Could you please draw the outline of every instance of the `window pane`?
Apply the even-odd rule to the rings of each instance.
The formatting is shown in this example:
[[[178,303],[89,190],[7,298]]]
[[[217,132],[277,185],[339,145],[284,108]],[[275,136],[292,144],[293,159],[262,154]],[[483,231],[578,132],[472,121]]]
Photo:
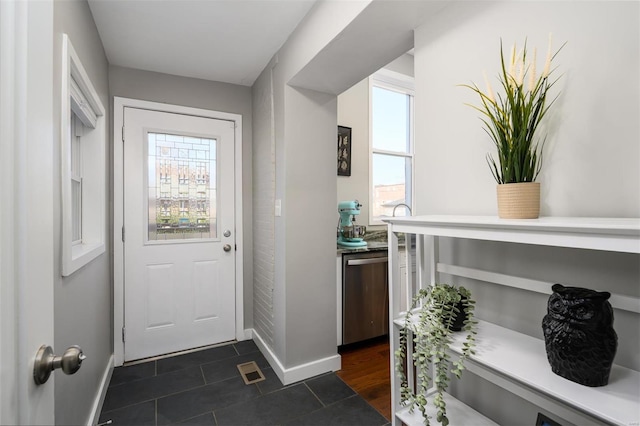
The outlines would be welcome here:
[[[410,96],[405,94],[389,90],[374,86],[372,92],[372,138],[373,148],[383,150],[399,152],[410,152],[410,135],[409,131],[410,127]]]
[[[166,134],[148,133],[148,188],[149,206],[148,241],[216,238],[217,232],[216,175],[216,153],[217,145],[215,139],[198,138]]]
[[[372,175],[373,185],[372,208],[374,217],[388,216],[392,216],[393,208],[400,203],[405,203],[411,206],[411,157],[397,156],[373,153],[372,161]],[[396,212],[396,216],[403,215],[399,207]]]
[[[72,205],[72,218],[71,222],[72,226],[72,243],[81,242],[82,238],[82,182],[80,179],[72,178],[71,181]]]
[[[71,136],[71,176],[81,176],[81,138],[78,136]]]
[[[75,113],[71,112],[70,117],[70,154],[71,160],[70,164],[71,178],[71,239],[72,243],[77,244],[82,243],[82,184],[81,161],[82,157],[81,144],[82,124]]]

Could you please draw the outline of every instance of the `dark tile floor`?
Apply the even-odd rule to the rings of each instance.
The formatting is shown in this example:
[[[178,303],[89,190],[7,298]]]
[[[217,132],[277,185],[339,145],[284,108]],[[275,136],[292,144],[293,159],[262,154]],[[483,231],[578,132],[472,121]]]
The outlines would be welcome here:
[[[164,425],[168,424],[213,425],[347,425],[379,426],[388,424],[387,420],[332,372],[284,387],[252,340],[115,369],[108,389],[99,423],[112,420],[112,425]],[[236,365],[254,360],[265,375],[266,380],[245,386]]]

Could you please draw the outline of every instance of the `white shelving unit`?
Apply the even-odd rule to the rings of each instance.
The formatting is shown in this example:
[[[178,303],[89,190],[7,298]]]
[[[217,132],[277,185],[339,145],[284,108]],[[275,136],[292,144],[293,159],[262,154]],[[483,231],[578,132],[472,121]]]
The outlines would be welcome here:
[[[604,218],[542,218],[534,220],[502,220],[495,217],[461,216],[418,216],[388,219],[389,246],[391,341],[391,355],[397,350],[404,314],[401,309],[408,305],[413,289],[401,288],[408,281],[401,278],[398,239],[400,233],[416,235],[416,277],[418,289],[438,282],[438,273],[444,273],[542,293],[550,293],[550,283],[500,274],[489,271],[440,263],[438,257],[438,237],[447,237],[614,252],[640,254],[640,219]],[[466,362],[466,369],[493,383],[574,424],[608,424],[625,425],[640,424],[640,373],[614,364],[608,386],[591,388],[574,383],[552,373],[547,361],[544,341],[491,323],[479,321],[476,354]],[[452,425],[479,424],[491,424],[490,420],[449,396],[448,415]],[[391,377],[393,424],[423,424],[419,411],[409,415],[406,408],[399,406],[399,385],[395,373]],[[614,308],[640,314],[640,298],[613,294],[610,301]],[[455,341],[452,351],[460,353],[461,342]],[[392,372],[396,367],[392,356]]]

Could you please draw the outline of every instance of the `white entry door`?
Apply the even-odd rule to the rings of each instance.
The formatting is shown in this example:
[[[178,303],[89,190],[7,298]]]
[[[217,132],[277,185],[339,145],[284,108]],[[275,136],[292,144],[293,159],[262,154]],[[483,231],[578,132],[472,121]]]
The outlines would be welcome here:
[[[231,340],[235,339],[235,278],[234,173],[234,123],[230,121],[127,107],[124,113],[124,285],[125,361],[134,360]]]

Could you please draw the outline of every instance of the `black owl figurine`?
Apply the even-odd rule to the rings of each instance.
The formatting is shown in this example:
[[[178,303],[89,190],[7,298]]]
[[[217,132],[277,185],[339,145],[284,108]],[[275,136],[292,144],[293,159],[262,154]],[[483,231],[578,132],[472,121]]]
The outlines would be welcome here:
[[[580,384],[593,387],[607,385],[611,368],[617,349],[617,335],[613,327],[613,309],[608,301],[610,292],[602,292],[576,287],[567,287],[556,283],[552,287],[553,293],[548,300],[548,313],[543,319],[542,324],[548,361],[554,373],[567,379]]]

